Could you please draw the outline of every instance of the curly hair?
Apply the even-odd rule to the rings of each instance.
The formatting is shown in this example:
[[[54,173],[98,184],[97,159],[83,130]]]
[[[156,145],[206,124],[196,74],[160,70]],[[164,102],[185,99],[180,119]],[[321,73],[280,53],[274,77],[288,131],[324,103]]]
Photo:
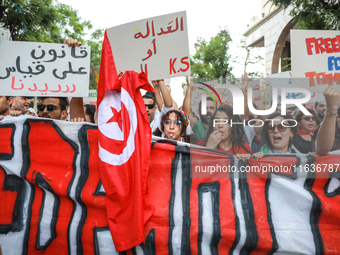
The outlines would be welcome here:
[[[268,119],[270,120],[277,117],[281,117],[286,120],[289,124],[290,127],[289,127],[293,134],[295,136],[297,132],[297,126],[293,126],[296,124],[292,116],[290,115],[280,115],[282,114],[278,112],[274,112],[268,116]],[[271,122],[272,121],[266,121],[263,126],[261,134],[261,139],[272,151],[274,148],[271,143],[269,136],[269,134],[266,129],[266,128]],[[291,138],[289,141],[288,148],[292,147],[293,141]]]
[[[239,149],[242,148],[248,152],[251,153],[244,144],[247,138],[242,125],[232,125],[231,127],[231,131],[230,136],[232,144],[232,150],[235,155]],[[212,116],[209,124],[209,128],[207,132],[206,141],[207,141],[209,137],[214,130],[213,129],[213,125],[215,117],[218,111],[219,112],[224,112],[228,117],[230,119],[228,120],[234,122],[232,123],[241,122],[241,118],[237,115],[233,115],[233,108],[228,105],[223,105],[219,107],[218,107]]]

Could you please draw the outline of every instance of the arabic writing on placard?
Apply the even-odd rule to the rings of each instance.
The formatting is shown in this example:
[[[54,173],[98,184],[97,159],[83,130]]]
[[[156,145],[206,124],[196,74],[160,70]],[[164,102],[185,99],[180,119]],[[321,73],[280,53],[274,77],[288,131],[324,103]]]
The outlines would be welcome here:
[[[153,19],[151,22],[151,35],[150,30],[149,21],[146,22],[146,27],[144,36],[140,29],[136,29],[137,33],[134,36],[135,39],[141,39],[139,38],[145,39],[150,36],[152,40],[151,42],[152,46],[151,48],[147,50],[147,56],[141,60],[144,61],[157,54],[156,39],[155,37],[160,36],[165,34],[174,33],[177,31],[184,31],[183,17],[180,17],[180,24],[179,23],[179,19],[177,16],[174,23],[173,19],[170,23],[169,21],[166,32],[161,26],[159,33],[155,32],[155,25]],[[175,74],[178,72],[186,72],[190,66],[189,61],[189,57],[185,56],[180,59],[181,67],[175,66],[177,58],[171,58],[169,61],[169,74]],[[143,64],[141,64],[141,71],[146,73],[148,73],[147,68],[147,64],[145,64],[143,69]]]
[[[107,36],[110,42],[111,47],[118,75],[121,77],[126,71],[131,70],[138,72],[144,72],[150,80],[164,79],[182,76],[190,75],[190,66],[186,11],[153,17],[125,24],[107,29]]]
[[[66,45],[60,44],[9,42],[9,44],[3,45],[1,49],[0,72],[0,84],[2,92],[11,95],[18,95],[17,93],[24,95],[52,95],[75,94],[80,95],[75,91],[79,90],[79,85],[85,82],[87,88],[88,84],[90,47],[72,47],[70,48]]]

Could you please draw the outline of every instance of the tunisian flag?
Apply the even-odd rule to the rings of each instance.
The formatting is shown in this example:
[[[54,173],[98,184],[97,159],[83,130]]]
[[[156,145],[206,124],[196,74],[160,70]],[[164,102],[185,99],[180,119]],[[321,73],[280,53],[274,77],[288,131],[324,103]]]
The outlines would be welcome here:
[[[142,243],[144,239],[144,225],[153,214],[154,208],[148,201],[148,194],[146,182],[149,166],[152,135],[147,113],[140,91],[141,88],[150,91],[154,91],[149,83],[145,74],[128,71],[119,79],[116,69],[109,39],[105,30],[102,53],[98,91],[98,115],[100,171],[102,183],[106,193],[106,208],[110,231],[117,251],[124,251]]]

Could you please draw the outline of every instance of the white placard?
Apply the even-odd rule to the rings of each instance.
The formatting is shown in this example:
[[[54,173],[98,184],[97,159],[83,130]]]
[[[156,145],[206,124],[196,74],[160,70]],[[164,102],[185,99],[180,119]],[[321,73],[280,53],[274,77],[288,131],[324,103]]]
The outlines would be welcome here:
[[[261,81],[259,80],[248,81],[248,89],[251,88],[253,89],[253,93],[255,100],[255,102],[259,104],[262,109],[264,109],[263,100],[261,90]]]
[[[303,87],[312,92],[324,92],[328,86],[335,86],[340,92],[340,31],[320,30],[291,30],[290,34],[291,38],[291,61],[293,78],[307,78],[305,82],[297,82],[293,81],[293,87]]]
[[[125,24],[107,29],[107,35],[110,42],[113,55],[117,71],[120,77],[126,70],[133,70],[137,72],[145,72],[150,80],[162,79],[190,75],[190,63],[186,11],[166,15],[154,17]]]
[[[86,104],[97,105],[97,90],[89,90],[88,97],[83,97],[83,102],[84,106]]]
[[[70,47],[65,44],[58,44],[30,42],[5,41],[1,43],[0,52],[0,87],[1,95],[16,96],[46,96],[79,97],[88,96],[90,59],[90,46],[74,47]]]
[[[316,92],[310,89],[305,86],[300,86],[304,84],[306,85],[303,78],[292,78],[292,73],[291,71],[287,71],[285,72],[270,75],[266,77],[266,82],[272,86],[278,88],[278,99],[281,101],[281,91],[279,88],[298,87],[303,88],[307,88],[310,92],[311,90],[311,98],[308,103],[311,103],[324,100],[324,96],[323,96],[322,92]],[[300,99],[305,97],[305,93],[290,92],[292,93],[287,93],[286,98],[289,99]],[[295,105],[289,104],[288,107],[294,106]],[[272,94],[270,94],[271,98]],[[307,81],[308,83],[308,80],[304,80]],[[271,90],[270,93],[272,93]]]

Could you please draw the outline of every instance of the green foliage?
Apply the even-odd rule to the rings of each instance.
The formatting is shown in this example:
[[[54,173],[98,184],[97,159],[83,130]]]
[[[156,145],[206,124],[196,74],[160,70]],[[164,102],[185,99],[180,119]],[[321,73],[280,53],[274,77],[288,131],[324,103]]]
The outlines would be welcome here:
[[[283,71],[291,71],[291,58],[283,58],[283,60],[288,60],[289,62],[289,63],[281,68]]]
[[[293,8],[290,12],[290,14],[298,24],[301,29],[331,30],[340,30],[340,8],[339,1],[335,0],[269,0],[266,4],[270,3],[276,6],[287,8],[290,4]]]
[[[0,0],[0,25],[11,32],[11,40],[16,41],[49,42],[47,43],[63,43],[65,39],[76,39],[86,45],[91,46],[91,66],[100,66],[102,42],[104,31],[103,29],[96,29],[91,35],[91,39],[85,41],[83,38],[87,35],[87,31],[93,28],[90,21],[84,20],[78,15],[78,11],[74,9],[70,6],[53,0]],[[92,77],[90,77],[90,88],[95,89]]]
[[[65,38],[73,38],[78,40],[84,42],[81,38],[86,35],[86,29],[92,29],[91,21],[83,21],[78,15],[78,11],[67,5],[49,0],[0,0],[0,24],[5,28],[9,30],[13,41],[28,41],[39,42],[62,43]]]
[[[229,44],[232,40],[230,36],[229,31],[225,28],[224,30],[220,29],[219,33],[208,42],[204,39],[200,38],[197,39],[197,43],[195,45],[196,53],[191,58],[191,68],[192,78],[195,80],[203,80],[222,79],[222,83],[226,83],[227,79],[232,79],[233,77],[231,73],[232,69],[230,62],[231,57],[228,53],[229,48]]]

